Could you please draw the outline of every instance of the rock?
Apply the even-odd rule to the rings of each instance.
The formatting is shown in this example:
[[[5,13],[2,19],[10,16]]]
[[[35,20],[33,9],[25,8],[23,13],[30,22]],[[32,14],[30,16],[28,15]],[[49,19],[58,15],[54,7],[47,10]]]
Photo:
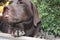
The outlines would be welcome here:
[[[18,37],[13,37],[12,35],[4,33],[0,33],[0,40],[46,40],[44,39],[37,38],[24,36]]]

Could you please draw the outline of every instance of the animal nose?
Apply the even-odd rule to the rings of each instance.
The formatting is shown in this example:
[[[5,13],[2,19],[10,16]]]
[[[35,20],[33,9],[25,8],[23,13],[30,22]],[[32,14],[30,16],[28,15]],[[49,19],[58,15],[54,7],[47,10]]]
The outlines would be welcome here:
[[[4,7],[4,11],[8,9],[8,7]]]

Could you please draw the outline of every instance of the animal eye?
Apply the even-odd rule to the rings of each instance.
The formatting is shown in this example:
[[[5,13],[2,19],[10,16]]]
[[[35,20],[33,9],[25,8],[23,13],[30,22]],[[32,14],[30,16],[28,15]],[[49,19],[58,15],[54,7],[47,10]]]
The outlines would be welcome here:
[[[13,3],[13,1],[10,1],[9,4]]]

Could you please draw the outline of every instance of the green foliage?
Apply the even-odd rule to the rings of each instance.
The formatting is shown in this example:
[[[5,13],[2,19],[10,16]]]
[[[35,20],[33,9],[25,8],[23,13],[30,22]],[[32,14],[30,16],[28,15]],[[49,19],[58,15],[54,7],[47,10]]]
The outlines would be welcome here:
[[[10,1],[8,0],[0,0],[0,6],[4,5],[7,1]]]
[[[34,2],[38,10],[39,14],[39,18],[40,18],[42,23],[41,24],[42,29],[44,32],[48,32],[49,34],[53,33],[55,35],[59,35],[60,37],[60,0],[33,0],[33,4]]]

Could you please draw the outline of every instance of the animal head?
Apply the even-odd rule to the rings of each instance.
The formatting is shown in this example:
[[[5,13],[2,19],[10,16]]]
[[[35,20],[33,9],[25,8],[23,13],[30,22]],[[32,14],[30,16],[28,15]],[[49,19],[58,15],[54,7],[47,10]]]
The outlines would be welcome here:
[[[17,22],[24,21],[28,19],[33,15],[30,14],[32,14],[28,8],[26,4],[22,3],[23,4],[18,3],[20,2],[16,0],[17,1],[13,0],[11,1],[14,1],[10,4],[4,7],[3,15],[4,19],[8,20],[8,22]]]
[[[29,1],[31,0],[26,1],[28,0],[11,0],[11,3],[3,8],[6,8],[7,6],[7,10],[3,13],[7,14],[6,13],[10,16],[9,19],[10,21],[15,20],[16,21],[25,20],[29,18],[31,16],[33,16],[33,22],[36,27],[37,25],[37,24],[40,20],[38,16],[38,12],[35,6],[36,5],[34,5]],[[19,5],[21,4],[25,4],[23,5]],[[4,15],[7,17],[9,16]],[[23,2],[24,3],[22,3],[22,2]],[[13,20],[10,20],[11,19]]]

